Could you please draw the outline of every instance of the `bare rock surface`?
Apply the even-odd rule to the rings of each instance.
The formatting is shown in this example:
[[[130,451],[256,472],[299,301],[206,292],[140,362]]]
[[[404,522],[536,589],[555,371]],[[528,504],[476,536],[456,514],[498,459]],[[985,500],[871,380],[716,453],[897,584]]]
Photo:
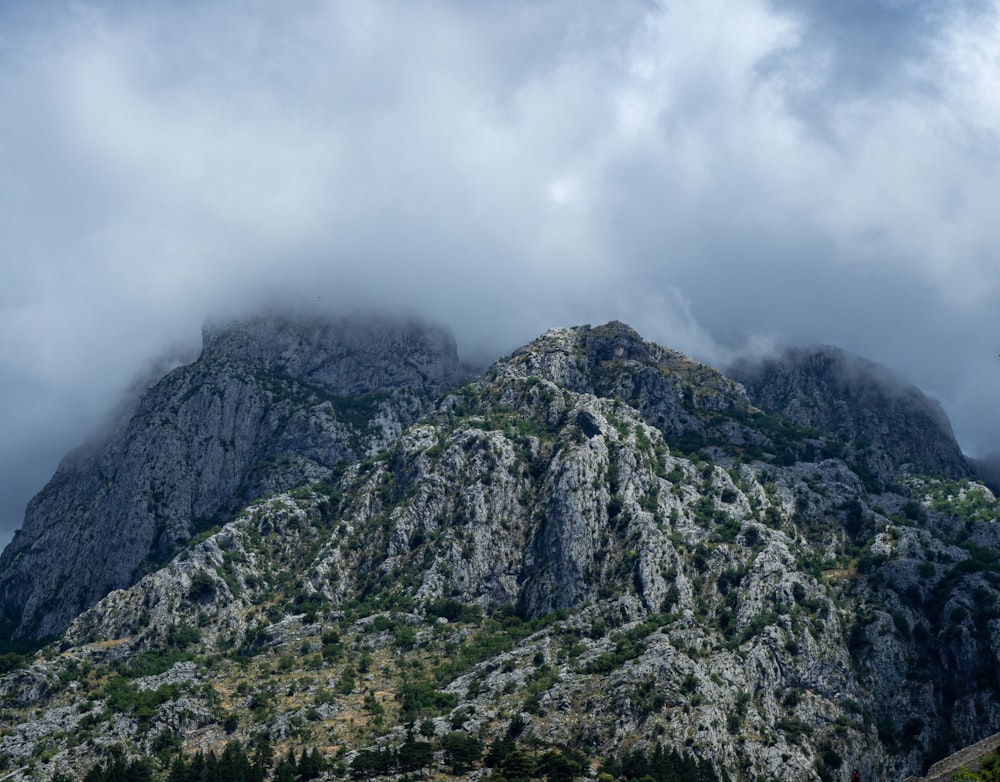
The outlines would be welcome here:
[[[208,334],[202,360],[166,376],[135,411],[119,462],[96,450],[137,488],[165,464],[195,465],[223,490],[214,506],[202,481],[174,476],[162,533],[173,556],[163,563],[148,559],[157,542],[133,508],[103,511],[125,530],[146,554],[111,591],[43,615],[64,622],[59,641],[0,679],[0,693],[14,715],[0,740],[12,779],[50,778],[52,767],[79,771],[116,745],[135,757],[152,757],[176,738],[186,751],[218,749],[227,741],[341,747],[345,764],[371,751],[395,751],[417,731],[437,747],[454,731],[501,743],[513,730],[534,748],[604,759],[661,745],[704,762],[734,780],[830,780],[860,769],[862,779],[901,779],[923,773],[935,761],[1000,729],[1000,512],[993,492],[964,473],[930,404],[861,364],[844,384],[835,379],[838,358],[739,382],[671,350],[645,342],[624,324],[551,330],[462,387],[447,337],[425,330],[346,336],[331,327],[251,322]],[[18,578],[73,585],[49,575],[46,545],[27,546],[5,556],[4,590]],[[205,430],[240,442],[224,457],[191,457]],[[32,531],[38,541],[82,533],[67,519]],[[192,507],[216,507],[217,526],[198,528]],[[19,770],[41,751],[50,758],[47,772]],[[910,417],[914,416],[930,442],[919,445]]]
[[[23,526],[0,557],[0,623],[20,637],[44,637],[60,632],[74,616],[114,589],[130,585],[147,570],[169,559],[193,536],[232,517],[246,502],[306,482],[323,480],[337,464],[381,450],[426,410],[429,402],[464,378],[451,335],[446,330],[413,322],[384,319],[297,319],[274,315],[205,327],[203,353],[197,361],[168,373],[143,393],[106,434],[67,456],[48,485],[30,502]]]

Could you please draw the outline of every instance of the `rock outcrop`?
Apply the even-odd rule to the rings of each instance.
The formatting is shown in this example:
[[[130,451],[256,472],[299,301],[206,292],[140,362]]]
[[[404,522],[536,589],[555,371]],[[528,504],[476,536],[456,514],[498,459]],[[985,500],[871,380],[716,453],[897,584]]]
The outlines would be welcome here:
[[[550,330],[500,364],[495,371],[516,373],[544,379],[570,391],[623,401],[639,411],[645,419],[670,438],[689,433],[704,436],[720,417],[745,415],[753,409],[743,388],[717,370],[692,360],[681,352],[644,341],[631,327],[616,321],[600,326]]]

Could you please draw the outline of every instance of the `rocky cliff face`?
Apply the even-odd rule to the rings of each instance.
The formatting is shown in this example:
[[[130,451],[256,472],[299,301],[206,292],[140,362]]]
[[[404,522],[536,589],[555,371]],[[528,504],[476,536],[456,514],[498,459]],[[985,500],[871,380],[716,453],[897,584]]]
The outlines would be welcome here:
[[[794,371],[804,390],[793,389],[786,365],[755,370],[747,387],[614,324],[551,331],[430,405],[413,403],[411,426],[398,413],[391,428],[353,426],[335,458],[297,455],[274,480],[297,487],[255,502],[127,588],[114,591],[74,618],[56,646],[0,680],[0,692],[11,706],[0,749],[16,779],[48,779],[60,768],[79,775],[111,744],[166,770],[178,750],[210,749],[236,738],[246,747],[343,746],[358,776],[368,775],[366,749],[395,752],[412,739],[411,725],[447,758],[447,739],[456,733],[489,743],[492,773],[506,779],[549,774],[530,757],[583,767],[660,743],[737,780],[834,780],[860,768],[863,779],[904,779],[954,749],[1000,729],[1000,554],[996,498],[948,460],[947,427],[930,430],[932,445],[919,446],[914,430],[896,430],[907,410],[930,417],[926,401],[859,373],[838,386],[829,364]],[[207,338],[204,360],[259,366],[317,389],[330,361],[312,361],[297,328],[278,348],[266,324]],[[282,391],[289,422],[320,403]],[[367,384],[324,386],[364,397],[384,375],[369,371]],[[135,453],[139,475],[160,450]],[[453,377],[453,361],[433,377]],[[850,408],[866,398],[875,412]],[[30,769],[40,752],[50,761]]]
[[[251,500],[304,483],[324,479],[335,465],[379,451],[425,411],[430,401],[462,378],[452,337],[443,330],[413,323],[372,319],[308,320],[269,316],[206,328],[201,358],[168,374],[142,394],[101,440],[90,443],[65,459],[48,485],[30,502],[23,527],[0,558],[0,623],[20,636],[44,637],[59,632],[76,615],[112,590],[132,584],[144,571],[166,561],[193,536],[223,522]]]
[[[900,465],[907,464],[952,478],[970,477],[972,472],[957,444],[946,416],[938,403],[889,370],[865,359],[830,346],[786,350],[781,356],[757,363],[743,363],[729,369],[728,374],[742,383],[756,406],[768,412],[804,426],[812,427],[850,443],[864,461],[888,478]]]

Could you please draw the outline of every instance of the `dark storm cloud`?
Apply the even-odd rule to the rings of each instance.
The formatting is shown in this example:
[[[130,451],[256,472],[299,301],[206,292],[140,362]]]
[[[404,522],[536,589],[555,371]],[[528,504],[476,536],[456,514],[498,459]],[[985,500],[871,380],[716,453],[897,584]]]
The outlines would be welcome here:
[[[6,3],[0,11],[0,229],[4,237],[0,294],[1,525],[8,531],[65,450],[84,438],[137,371],[167,346],[196,347],[202,318],[280,300],[301,306],[369,305],[421,313],[451,324],[466,355],[496,356],[552,326],[622,318],[650,337],[716,363],[779,342],[831,342],[888,364],[943,401],[965,449],[981,454],[1000,445],[1000,420],[992,408],[1000,376],[997,356],[1000,230],[994,215],[1000,168],[1000,39],[996,4],[977,3],[621,2],[482,3],[306,0],[296,4],[205,2]]]
[[[934,55],[942,28],[949,24],[949,18],[962,13],[976,13],[989,7],[974,0],[970,2],[922,0],[918,2],[902,2],[898,0],[839,0],[833,3],[816,0],[773,0],[774,8],[795,18],[800,24],[800,40],[794,50],[800,54],[802,62],[807,63],[821,57],[828,62],[828,78],[823,86],[845,92],[869,92],[875,87],[880,89],[898,87],[900,81],[907,81],[909,64]]]

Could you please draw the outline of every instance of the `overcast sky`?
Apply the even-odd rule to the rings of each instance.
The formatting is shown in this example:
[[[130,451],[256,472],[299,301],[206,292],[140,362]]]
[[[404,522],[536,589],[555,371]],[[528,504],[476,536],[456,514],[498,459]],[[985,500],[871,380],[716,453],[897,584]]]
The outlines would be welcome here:
[[[1000,7],[989,0],[691,0],[687,2],[334,0],[131,0],[92,2],[4,0],[0,13],[0,545],[21,522],[25,502],[48,480],[61,455],[94,428],[138,371],[169,349],[196,349],[205,316],[261,305],[277,292],[287,301],[341,307],[360,302],[425,314],[452,326],[467,358],[504,354],[550,326],[625,320],[647,337],[714,363],[774,344],[832,343],[891,366],[942,402],[967,454],[1000,450],[1000,42]]]

